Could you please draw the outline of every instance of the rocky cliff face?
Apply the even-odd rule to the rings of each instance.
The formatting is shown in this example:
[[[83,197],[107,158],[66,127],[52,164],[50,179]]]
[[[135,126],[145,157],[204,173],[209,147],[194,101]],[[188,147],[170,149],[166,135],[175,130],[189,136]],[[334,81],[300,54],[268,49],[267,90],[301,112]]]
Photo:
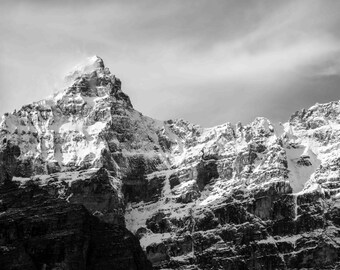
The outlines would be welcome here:
[[[134,110],[128,97],[121,91],[121,83],[105,66],[100,58],[92,57],[68,76],[69,86],[51,98],[25,106],[18,111],[4,116],[0,124],[0,140],[18,146],[21,152],[16,170],[2,170],[4,174],[15,174],[14,180],[21,186],[21,190],[27,190],[28,183],[33,183],[46,193],[50,199],[72,206],[82,205],[102,222],[111,226],[124,226],[139,238],[142,247],[155,269],[334,269],[340,262],[340,172],[339,168],[340,111],[339,102],[317,105],[309,109],[295,113],[287,123],[275,126],[264,118],[257,118],[248,125],[226,123],[212,128],[205,128],[180,120],[159,121],[149,118]]]
[[[18,188],[14,186],[8,186],[0,188],[1,209],[0,224],[0,257],[1,269],[75,269],[152,269],[141,248],[136,237],[124,227],[103,222],[93,216],[80,204],[71,204],[59,199],[52,199],[47,192],[31,183],[23,188]]]
[[[7,141],[0,151],[0,165],[5,174],[5,179],[1,178],[0,193],[0,261],[1,269],[7,270],[22,269],[67,269],[71,270],[90,269],[152,269],[151,265],[144,254],[136,237],[124,227],[105,222],[90,214],[84,206],[67,202],[50,195],[44,188],[40,187],[33,181],[28,181],[19,188],[18,183],[12,182],[12,175],[16,162],[15,157],[20,155],[20,149]]]

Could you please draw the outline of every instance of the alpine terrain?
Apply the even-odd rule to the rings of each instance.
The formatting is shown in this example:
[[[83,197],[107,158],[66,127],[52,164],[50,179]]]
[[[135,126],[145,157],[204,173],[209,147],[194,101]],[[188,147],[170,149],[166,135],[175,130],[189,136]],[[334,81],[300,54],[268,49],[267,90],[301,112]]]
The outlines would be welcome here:
[[[340,101],[318,104],[294,113],[286,123],[275,125],[265,118],[259,117],[248,125],[228,123],[210,128],[204,128],[183,120],[160,121],[148,117],[135,110],[128,96],[122,91],[120,80],[114,76],[99,57],[93,56],[78,66],[66,77],[67,87],[49,98],[24,106],[20,109],[4,115],[0,123],[0,268],[5,270],[76,269],[237,269],[340,269]]]

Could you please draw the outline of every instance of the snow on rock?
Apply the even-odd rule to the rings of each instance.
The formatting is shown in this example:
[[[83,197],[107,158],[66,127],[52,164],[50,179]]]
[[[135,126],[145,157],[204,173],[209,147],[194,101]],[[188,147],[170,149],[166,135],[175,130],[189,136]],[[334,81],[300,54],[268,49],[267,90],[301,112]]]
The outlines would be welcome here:
[[[232,264],[234,269],[251,269],[249,265],[271,265],[272,269],[310,268],[322,264],[321,260],[326,260],[328,265],[338,260],[339,244],[328,240],[339,236],[338,216],[340,187],[340,117],[339,102],[315,105],[309,109],[296,112],[287,123],[275,125],[262,116],[247,125],[227,123],[212,128],[204,128],[181,119],[162,121],[149,118],[134,110],[129,98],[121,89],[121,82],[108,69],[101,58],[93,56],[77,66],[67,77],[69,84],[64,90],[47,99],[24,106],[19,110],[3,116],[0,123],[0,141],[10,140],[20,147],[21,153],[14,179],[23,186],[34,183],[46,188],[49,193],[73,203],[82,203],[93,214],[107,221],[125,226],[138,237],[143,248],[155,267],[162,269],[226,269]],[[322,253],[330,256],[313,262],[309,258]],[[308,241],[315,243],[313,252]]]
[[[103,73],[105,68],[103,60],[100,57],[96,56],[91,56],[93,57],[89,57],[82,62],[75,66],[69,73],[66,77],[65,80],[71,82],[73,82],[75,79],[83,74],[91,74],[91,73],[96,71],[97,72]]]

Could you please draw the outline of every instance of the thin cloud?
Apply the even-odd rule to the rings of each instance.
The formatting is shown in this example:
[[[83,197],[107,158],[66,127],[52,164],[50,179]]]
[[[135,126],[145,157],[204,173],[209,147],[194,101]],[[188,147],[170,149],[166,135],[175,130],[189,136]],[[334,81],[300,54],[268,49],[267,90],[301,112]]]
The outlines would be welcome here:
[[[340,13],[340,2],[331,0],[273,1],[264,0],[254,1],[205,1],[201,0],[183,1],[87,1],[80,5],[75,1],[2,1],[0,12],[0,55],[0,80],[2,87],[0,91],[0,109],[1,113],[50,94],[59,87],[62,75],[83,58],[96,54],[102,57],[113,73],[122,79],[124,90],[131,96],[134,106],[145,114],[162,119],[181,117],[205,125],[219,124],[228,121],[249,121],[259,115],[285,121],[292,111],[325,99],[338,99],[336,80],[322,80],[338,74],[340,65],[335,60],[340,53]],[[253,106],[258,101],[262,106]],[[325,89],[322,93],[317,88]]]

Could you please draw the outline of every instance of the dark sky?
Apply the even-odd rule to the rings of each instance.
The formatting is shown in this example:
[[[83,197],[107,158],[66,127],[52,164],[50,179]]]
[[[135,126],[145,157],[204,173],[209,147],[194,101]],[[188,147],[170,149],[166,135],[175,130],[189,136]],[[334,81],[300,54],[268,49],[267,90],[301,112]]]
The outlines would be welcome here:
[[[53,1],[49,0],[15,1],[0,1],[0,113],[11,111],[27,103],[41,99],[51,94],[61,86],[62,78],[70,69],[85,58],[94,55],[102,57],[105,63],[123,82],[123,89],[130,97],[136,109],[149,116],[160,119],[181,118],[206,126],[211,126],[229,121],[234,123],[238,121],[246,123],[251,121],[257,116],[264,116],[276,122],[287,120],[294,111],[314,104],[340,99],[340,0],[313,0],[291,1],[257,0],[230,1],[222,0],[183,0],[162,1],[158,0],[134,1]]]

